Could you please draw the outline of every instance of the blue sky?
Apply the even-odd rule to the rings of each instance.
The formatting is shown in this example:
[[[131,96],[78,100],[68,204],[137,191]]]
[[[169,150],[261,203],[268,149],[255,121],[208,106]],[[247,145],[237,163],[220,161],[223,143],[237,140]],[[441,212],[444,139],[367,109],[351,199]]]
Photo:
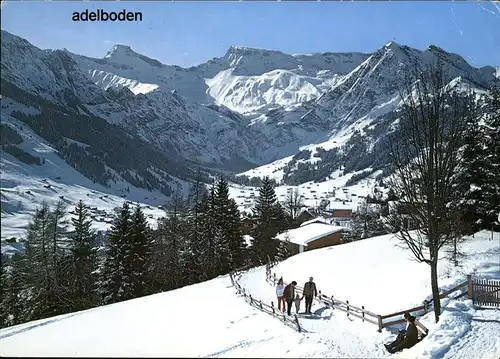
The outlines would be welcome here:
[[[186,66],[194,65],[215,57],[222,56],[231,45],[276,49],[287,53],[346,52],[350,51],[371,52],[392,41],[422,49],[431,44],[437,45],[450,52],[458,53],[474,66],[494,65],[500,67],[500,5],[489,2],[436,2],[432,1],[410,2],[306,2],[214,2],[204,1],[182,2],[42,2],[7,2],[1,13],[1,28],[24,38],[40,48],[66,48],[70,51],[93,57],[102,57],[116,43],[129,45],[136,51],[165,63]],[[78,23],[71,20],[73,11],[82,11],[102,8],[108,11],[119,11],[125,8],[129,11],[142,11],[143,23]]]

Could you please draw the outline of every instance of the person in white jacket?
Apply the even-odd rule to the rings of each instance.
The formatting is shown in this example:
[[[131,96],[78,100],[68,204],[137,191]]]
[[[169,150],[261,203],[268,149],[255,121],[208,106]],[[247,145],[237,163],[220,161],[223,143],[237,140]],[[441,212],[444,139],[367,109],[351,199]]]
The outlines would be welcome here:
[[[284,296],[284,292],[285,286],[283,282],[283,278],[280,278],[278,281],[276,288],[276,293],[278,301],[278,310],[285,312],[286,310],[285,300]]]

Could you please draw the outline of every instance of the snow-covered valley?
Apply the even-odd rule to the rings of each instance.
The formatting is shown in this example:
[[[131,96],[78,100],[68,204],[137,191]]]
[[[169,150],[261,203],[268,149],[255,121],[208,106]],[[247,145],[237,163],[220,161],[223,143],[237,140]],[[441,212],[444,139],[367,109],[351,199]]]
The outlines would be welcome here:
[[[8,145],[44,162],[40,164],[27,163],[2,150],[2,239],[21,236],[29,213],[44,201],[53,202],[63,196],[70,206],[82,198],[94,207],[107,211],[125,200],[142,203],[158,213],[163,213],[156,206],[165,204],[173,191],[185,192],[195,177],[196,168],[210,168],[204,178],[214,177],[214,169],[251,177],[269,176],[278,182],[277,193],[281,201],[290,187],[299,188],[307,206],[315,206],[323,199],[356,207],[359,199],[373,192],[376,181],[387,161],[383,138],[394,122],[393,112],[399,105],[395,83],[403,78],[407,64],[415,62],[423,64],[437,57],[443,59],[450,86],[470,86],[480,93],[496,76],[491,67],[473,68],[461,57],[433,46],[422,51],[391,42],[371,54],[356,53],[286,54],[279,51],[232,46],[225,55],[188,69],[165,64],[138,53],[126,45],[116,45],[100,60],[61,50],[41,50],[23,39],[2,30],[2,125],[19,135],[22,142]],[[232,183],[230,193],[244,212],[252,207],[257,189]],[[77,131],[62,127],[69,114],[73,114]],[[51,130],[38,124],[50,117],[53,124]],[[128,153],[139,146],[140,160]],[[134,145],[122,146],[128,139],[134,138]],[[355,175],[362,178],[345,185]],[[104,227],[108,218],[101,218]],[[113,144],[108,140],[114,134]],[[94,139],[90,145],[86,138]]]

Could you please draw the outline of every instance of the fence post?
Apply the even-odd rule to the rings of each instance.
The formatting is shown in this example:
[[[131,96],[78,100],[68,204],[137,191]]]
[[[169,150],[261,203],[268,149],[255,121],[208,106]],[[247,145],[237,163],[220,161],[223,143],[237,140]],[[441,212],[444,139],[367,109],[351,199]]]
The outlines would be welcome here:
[[[260,309],[263,309],[262,300],[260,300]]]
[[[347,299],[346,303],[347,313],[347,317],[349,317],[349,302]]]
[[[272,311],[273,313],[273,318],[275,314],[275,311],[274,302],[271,302]]]
[[[361,306],[362,310],[362,321],[364,322],[365,317],[365,313],[364,308],[365,310],[364,306]]]
[[[253,304],[253,300],[251,295],[249,293],[250,303]]]
[[[382,320],[381,315],[377,315],[378,323],[378,327],[379,327],[378,331],[381,332],[383,327],[382,322]]]
[[[273,284],[277,282],[276,277],[276,273],[273,273]]]
[[[473,288],[472,277],[471,275],[467,275],[468,289],[467,288],[468,293],[468,297],[469,299],[473,299]]]
[[[334,302],[334,298],[332,294],[331,298],[332,304],[332,309],[335,307]]]
[[[299,333],[301,332],[301,328],[298,320],[297,315],[295,315],[295,321],[298,328]]]

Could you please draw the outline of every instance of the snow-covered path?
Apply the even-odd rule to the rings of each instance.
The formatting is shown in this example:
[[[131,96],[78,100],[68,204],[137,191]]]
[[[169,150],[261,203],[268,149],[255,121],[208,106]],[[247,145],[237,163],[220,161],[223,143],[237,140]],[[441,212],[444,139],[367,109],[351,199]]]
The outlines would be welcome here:
[[[357,318],[348,318],[346,314],[340,310],[328,308],[322,305],[317,301],[313,301],[312,312],[316,315],[312,316],[301,315],[305,307],[305,302],[302,301],[298,317],[301,326],[308,332],[303,335],[329,347],[333,355],[340,357],[364,357],[379,358],[389,356],[382,343],[390,341],[391,333],[385,329],[382,333],[378,333],[378,329],[375,325],[364,322]],[[269,304],[273,302],[276,307],[275,288],[266,281],[265,267],[260,267],[249,271],[242,274],[239,283],[255,297],[260,299]],[[292,310],[292,315],[295,315],[295,306]]]
[[[470,358],[485,359],[496,359],[500,358],[500,309],[487,309],[483,310],[477,310],[470,319],[470,330],[454,344],[450,348],[441,359],[466,359]],[[439,359],[436,355],[434,358]]]

